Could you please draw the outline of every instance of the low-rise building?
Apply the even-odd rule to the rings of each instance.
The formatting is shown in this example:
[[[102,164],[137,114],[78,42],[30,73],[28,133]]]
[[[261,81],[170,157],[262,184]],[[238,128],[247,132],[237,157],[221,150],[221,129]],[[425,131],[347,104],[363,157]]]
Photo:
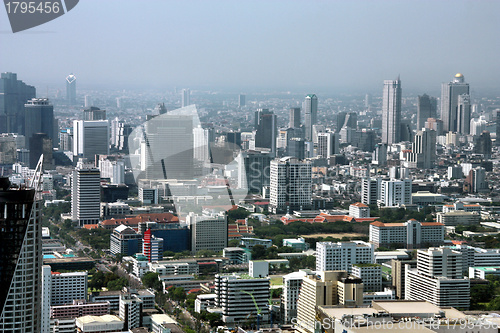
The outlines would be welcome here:
[[[456,211],[442,212],[437,213],[437,222],[445,225],[446,226],[469,225],[478,225],[480,222],[480,214],[477,212],[469,212],[457,210]]]
[[[301,238],[293,239],[283,239],[283,246],[291,247],[296,250],[305,251],[307,251],[309,248],[309,243],[306,242],[304,238],[300,237]]]
[[[122,331],[124,328],[124,323],[121,319],[116,316],[112,315],[105,315],[101,316],[86,316],[80,317],[76,319],[76,325],[78,332],[85,333],[91,333],[97,332],[101,333],[108,332],[113,332]]]
[[[359,202],[352,204],[349,207],[349,216],[352,216],[356,218],[369,218],[370,216],[370,210],[369,206],[363,203]]]
[[[249,251],[239,247],[229,247],[223,249],[223,257],[225,257],[229,259],[229,264],[243,264],[248,262],[249,260],[249,253],[246,252]]]
[[[374,222],[370,224],[369,237],[371,243],[378,247],[382,246],[389,247],[393,245],[398,245],[410,249],[419,248],[425,246],[438,246],[443,244],[444,240],[444,226],[442,223],[430,222],[419,222],[413,219],[403,223],[390,223]]]
[[[495,276],[500,276],[500,267],[496,266],[498,267],[469,267],[469,279],[486,279],[488,275]]]
[[[95,316],[99,316],[111,313],[110,312],[110,305],[109,301],[103,302],[88,303],[82,300],[74,300],[71,304],[59,305],[55,305],[50,307],[50,317],[62,319],[63,318],[75,318],[84,316],[88,315]]]
[[[240,245],[251,250],[255,245],[261,245],[265,247],[266,248],[268,248],[272,246],[272,240],[266,239],[251,238],[247,237],[248,238],[241,238]]]

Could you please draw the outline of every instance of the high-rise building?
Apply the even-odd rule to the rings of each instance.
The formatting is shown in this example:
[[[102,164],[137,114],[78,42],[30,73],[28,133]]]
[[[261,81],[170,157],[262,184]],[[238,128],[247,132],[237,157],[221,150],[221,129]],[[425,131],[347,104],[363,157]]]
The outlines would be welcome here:
[[[301,109],[299,108],[290,108],[289,121],[289,127],[292,128],[299,128],[301,124]]]
[[[85,95],[84,98],[84,107],[91,107],[93,104],[92,96],[88,95]]]
[[[282,322],[286,324],[290,323],[292,319],[297,317],[297,303],[303,279],[309,274],[304,270],[300,270],[299,272],[294,272],[283,276],[283,291],[281,297],[281,312],[280,310]]]
[[[363,292],[375,292],[382,291],[382,266],[378,264],[369,263],[367,264],[356,264],[352,265],[352,275],[362,280],[363,284]]]
[[[106,110],[102,110],[97,107],[92,106],[85,108],[83,111],[83,120],[106,120]]]
[[[110,250],[113,255],[120,254],[127,256],[131,256],[139,252],[142,247],[141,245],[142,241],[142,234],[135,232],[135,230],[129,227],[124,225],[120,225],[114,229],[110,237]]]
[[[331,242],[318,242],[316,252],[316,271],[321,271],[342,270],[351,273],[353,264],[362,264],[366,263],[369,264],[374,262],[374,245],[360,241],[352,241],[350,242],[339,242],[335,243]]]
[[[487,158],[491,157],[492,149],[492,141],[490,136],[490,132],[486,130],[484,130],[480,135],[474,138],[474,152],[478,154],[482,154]]]
[[[134,328],[143,327],[143,318],[142,314],[143,306],[143,301],[136,295],[124,294],[126,295],[120,295],[119,306],[119,316],[124,322],[124,330],[131,330]]]
[[[414,167],[422,169],[429,169],[433,168],[436,160],[436,132],[427,128],[423,128],[420,130],[418,130],[414,138],[414,141],[412,145],[412,152],[409,156],[409,162],[413,165],[410,167]]]
[[[264,186],[269,186],[270,182],[270,163],[272,159],[271,154],[267,152],[243,152],[238,155],[237,160],[239,168],[238,173],[238,188],[246,188],[253,193],[261,193]]]
[[[347,114],[347,112],[343,111],[344,112],[339,112],[336,116],[336,131],[339,132],[341,132],[340,131],[344,125]]]
[[[226,323],[242,323],[251,316],[255,321],[260,320],[260,323],[266,323],[269,319],[269,313],[268,300],[270,296],[270,278],[252,278],[248,276],[228,275],[215,275],[215,282],[216,306],[222,309],[222,320]],[[260,316],[259,320],[256,316]]]
[[[35,168],[41,155],[43,154],[43,170],[50,170],[54,169],[53,158],[52,140],[44,133],[34,133],[29,140],[29,167],[33,170]]]
[[[454,78],[452,82],[442,84],[441,97],[441,118],[443,122],[443,131],[446,132],[450,131],[453,132],[458,132],[457,124],[458,100],[458,96],[465,94],[469,95],[469,84],[464,82],[464,77],[461,73],[457,73]]]
[[[227,246],[228,240],[227,218],[224,213],[209,215],[198,215],[192,212],[186,216],[186,221],[191,231],[191,250],[194,254],[201,250],[210,250],[218,252],[223,250]]]
[[[120,159],[108,159],[101,156],[99,160],[99,167],[101,175],[101,178],[109,178],[111,184],[125,184],[125,162]]]
[[[313,137],[312,132],[312,127],[317,123],[318,101],[318,97],[314,94],[310,94],[305,97],[303,108],[305,113],[304,123],[305,127],[305,139],[308,141],[312,141]]]
[[[66,102],[70,105],[75,105],[76,103],[76,76],[72,73],[66,77]]]
[[[496,113],[496,140],[495,142],[497,146],[500,146],[500,110],[497,110]]]
[[[406,267],[405,272],[406,276],[405,281],[405,298],[408,300],[426,300],[435,305],[441,307],[454,307],[464,309],[468,309],[470,304],[470,283],[469,279],[463,278],[462,261],[462,253],[446,248],[429,248],[428,250],[417,250],[417,269]]]
[[[439,119],[433,118],[428,118],[425,123],[425,127],[433,130],[436,131],[436,136],[440,136],[443,135],[443,121]]]
[[[109,155],[109,124],[108,120],[96,120],[92,121],[78,120],[73,120],[73,154],[74,158],[85,158],[90,161],[94,161],[97,155]]]
[[[488,122],[487,121],[484,115],[482,115],[478,118],[475,118],[471,120],[470,125],[470,134],[474,136],[476,136],[480,135],[483,131],[487,129]]]
[[[382,115],[382,143],[390,144],[401,142],[401,132],[400,134],[401,126],[401,99],[402,93],[400,77],[396,80],[384,80]]]
[[[190,89],[183,89],[182,92],[182,100],[181,107],[185,107],[189,105],[191,105],[190,98]]]
[[[463,94],[458,96],[457,111],[457,124],[456,128],[457,132],[461,134],[466,135],[470,134],[471,106],[470,101],[470,96],[467,94]]]
[[[300,138],[291,138],[287,140],[286,150],[286,154],[284,155],[294,157],[300,160],[306,159],[305,158],[305,143],[304,139]]]
[[[418,262],[414,259],[408,260],[403,260],[391,259],[391,267],[392,285],[395,290],[397,299],[405,299],[405,280],[406,276],[405,269],[407,267],[412,268],[416,268]]]
[[[152,234],[151,229],[149,229],[144,232],[142,244],[143,246],[142,253],[145,255],[149,262],[156,262],[163,259],[163,239],[157,237]]]
[[[382,180],[380,186],[379,198],[377,201],[378,205],[382,207],[396,207],[402,205],[408,205],[412,203],[412,180],[407,178],[399,180],[392,179],[390,180]]]
[[[328,158],[333,155],[340,153],[339,144],[339,136],[335,133],[328,132],[326,133],[318,133],[318,142],[317,155],[320,155],[325,158]]]
[[[425,126],[425,122],[426,122],[428,118],[437,118],[437,99],[433,97],[429,97],[427,94],[421,95],[423,96],[418,96],[417,103],[417,130],[421,130]]]
[[[377,177],[378,178],[363,178],[362,181],[361,198],[361,202],[366,205],[376,205],[379,197],[381,178]]]
[[[67,273],[52,272],[50,278],[50,287],[51,293],[50,298],[51,302],[51,306],[69,304],[73,302],[73,300],[87,300],[88,284],[88,274],[85,270],[84,272],[65,272]]]
[[[269,149],[273,153],[277,152],[276,151],[277,125],[277,118],[275,114],[267,109],[260,109],[255,112],[256,119],[255,120],[256,127],[255,138],[255,147],[260,148],[265,148]]]
[[[274,212],[291,212],[294,210],[304,210],[311,208],[312,186],[312,165],[308,162],[303,162],[295,158],[289,157],[271,160],[270,181],[270,209]]]
[[[25,107],[25,137],[28,142],[35,133],[45,133],[53,142],[55,137],[54,124],[55,119],[54,118],[53,106],[49,102],[47,98],[34,98],[26,102]]]
[[[100,174],[99,169],[95,168],[91,164],[87,164],[80,160],[72,175],[72,190],[71,194],[72,200],[71,202],[72,220],[82,227],[87,224],[96,224],[99,222],[100,214]]]
[[[17,73],[6,72],[1,74],[0,79],[0,133],[16,133],[25,135],[25,121],[24,117],[25,109],[25,103],[29,100],[36,97],[36,91],[35,87],[26,84],[22,81],[17,79]]]
[[[34,177],[29,187],[25,188],[10,188],[10,180],[6,177],[0,177],[0,234],[0,287],[0,332],[12,332],[35,333],[41,331],[42,295],[41,291],[42,287],[41,281],[42,271],[41,216],[40,180],[41,176],[41,165],[38,164]]]
[[[345,117],[344,123],[342,127],[348,127],[353,129],[357,129],[357,113],[355,112],[348,112]]]
[[[466,179],[464,183],[464,190],[470,193],[477,193],[488,189],[488,185],[486,181],[486,172],[485,168],[481,167],[477,167],[470,170]]]
[[[240,107],[244,107],[246,104],[246,96],[243,94],[239,94],[238,101],[239,108]]]

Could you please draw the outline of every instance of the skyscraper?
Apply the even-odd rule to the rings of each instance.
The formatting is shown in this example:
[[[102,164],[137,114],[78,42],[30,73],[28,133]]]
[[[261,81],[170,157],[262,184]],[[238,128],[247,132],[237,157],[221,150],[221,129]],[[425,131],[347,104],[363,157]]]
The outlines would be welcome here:
[[[339,135],[335,133],[328,132],[326,133],[318,133],[318,142],[317,155],[320,155],[325,158],[329,158],[331,156],[340,152],[339,147]]]
[[[497,146],[500,146],[500,110],[497,110],[496,113],[496,142],[495,142]]]
[[[458,96],[457,109],[457,124],[456,131],[461,134],[466,135],[470,134],[471,107],[470,100],[470,96],[467,94],[463,94]]]
[[[289,127],[292,128],[299,128],[301,124],[301,113],[300,115],[301,109],[299,108],[290,108],[289,123]]]
[[[106,110],[102,110],[98,107],[90,106],[91,107],[86,107],[83,111],[83,120],[106,120]]]
[[[238,101],[239,107],[244,107],[246,104],[246,96],[244,94],[240,94],[239,96],[239,100]]]
[[[421,130],[425,126],[425,122],[426,122],[428,118],[436,118],[437,114],[436,112],[437,108],[437,99],[433,97],[429,97],[427,94],[421,95],[423,96],[418,96],[417,105],[417,130]]]
[[[305,99],[303,108],[305,112],[305,120],[304,118],[305,126],[305,139],[311,142],[312,138],[312,126],[317,123],[318,101],[316,94],[308,94]]]
[[[76,76],[72,73],[66,77],[66,100],[69,105],[75,105],[76,103]]]
[[[28,100],[36,97],[36,91],[35,87],[26,84],[22,81],[17,79],[17,74],[8,72],[1,74],[0,79],[0,133],[13,133],[24,134],[24,128],[25,124],[24,117],[24,105]]]
[[[28,188],[20,189],[10,189],[10,183],[8,177],[0,177],[0,234],[0,332],[10,332],[37,333],[41,331],[41,279],[42,255],[41,232],[41,201],[39,196],[41,171],[40,163],[36,170],[34,179]]]
[[[256,117],[255,122],[256,123],[255,142],[255,147],[264,148],[269,148],[274,154],[276,151],[277,123],[277,118],[275,114],[267,109],[260,109],[255,113]]]
[[[72,175],[71,202],[72,221],[77,222],[80,227],[87,224],[96,224],[99,222],[100,214],[100,171],[91,164],[88,164],[81,160],[80,159]]]
[[[29,144],[29,168],[34,170],[42,154],[44,155],[43,164],[43,170],[51,170],[54,168],[53,161],[53,151],[52,147],[53,145],[52,141],[47,134],[43,133],[34,133],[30,138],[28,142]]]
[[[385,143],[389,145],[400,142],[401,118],[401,82],[398,76],[398,80],[384,80],[382,115],[382,143]]]
[[[80,120],[73,120],[73,155],[77,158],[79,157],[86,158],[90,161],[94,161],[96,155],[105,155],[109,154],[109,124],[108,120],[96,120],[92,121]]]
[[[184,107],[185,107],[191,104],[190,99],[190,89],[183,89],[182,92],[182,101],[181,106]]]
[[[464,82],[464,77],[461,73],[457,73],[454,78],[452,82],[442,84],[441,99],[441,118],[443,121],[443,130],[445,133],[449,131],[453,132],[457,132],[457,118],[458,96],[465,94],[469,95],[469,84]]]
[[[312,187],[312,165],[308,162],[302,162],[295,158],[289,157],[271,160],[270,181],[270,208],[274,213],[308,209],[311,207]]]
[[[25,105],[25,136],[27,143],[35,133],[45,133],[53,142],[56,135],[54,132],[54,117],[53,106],[49,102],[47,98],[34,98],[27,101]]]
[[[425,169],[429,169],[433,168],[435,163],[436,157],[436,132],[427,128],[423,128],[422,130],[419,130],[415,136],[414,141],[412,145],[412,152],[410,155],[410,157],[415,164],[414,166],[418,168]]]

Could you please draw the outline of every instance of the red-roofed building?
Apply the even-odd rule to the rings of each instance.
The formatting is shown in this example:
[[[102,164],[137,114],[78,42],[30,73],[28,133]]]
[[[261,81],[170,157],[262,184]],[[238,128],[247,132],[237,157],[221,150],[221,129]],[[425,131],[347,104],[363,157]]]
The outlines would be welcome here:
[[[395,245],[409,249],[414,249],[424,247],[441,246],[444,242],[444,225],[436,222],[419,222],[414,219],[408,221],[403,223],[383,223],[378,221],[370,224],[369,239],[376,247],[388,247]]]
[[[322,213],[314,218],[296,218],[289,215],[282,216],[280,220],[286,225],[290,223],[300,221],[300,222],[315,223],[322,223],[337,222],[341,221],[346,222],[371,222],[375,221],[378,217],[356,218],[352,216],[346,215],[330,215]]]
[[[100,223],[103,228],[108,229],[113,229],[121,225],[125,225],[134,228],[138,227],[139,223],[144,222],[170,223],[179,223],[179,218],[171,213],[151,213],[149,214],[140,214],[134,217],[117,219],[113,218],[111,219],[105,220]]]
[[[248,226],[247,221],[246,219],[237,219],[234,224],[228,224],[228,240],[236,239],[240,239],[243,237],[250,237],[254,235],[253,228],[253,226]]]
[[[351,216],[357,218],[369,218],[370,216],[370,208],[366,205],[360,202],[356,202],[358,203],[351,204],[349,207],[349,216]]]

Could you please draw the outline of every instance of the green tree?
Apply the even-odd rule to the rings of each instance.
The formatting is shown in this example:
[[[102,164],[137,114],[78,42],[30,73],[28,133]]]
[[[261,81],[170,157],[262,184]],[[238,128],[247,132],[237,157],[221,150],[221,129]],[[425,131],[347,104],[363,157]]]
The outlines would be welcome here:
[[[251,252],[251,256],[252,260],[257,260],[262,259],[266,257],[266,248],[262,245],[258,244],[253,246]]]
[[[152,288],[156,290],[160,290],[162,289],[162,285],[159,279],[159,274],[154,272],[146,272],[142,278],[142,282],[145,287],[148,288]]]

